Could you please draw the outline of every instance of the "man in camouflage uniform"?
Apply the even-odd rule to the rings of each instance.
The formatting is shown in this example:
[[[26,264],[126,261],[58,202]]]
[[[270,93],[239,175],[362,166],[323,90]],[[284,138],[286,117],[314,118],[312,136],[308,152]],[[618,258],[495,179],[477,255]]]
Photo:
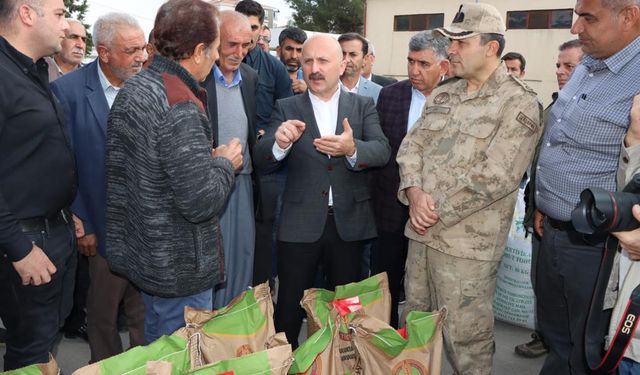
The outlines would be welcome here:
[[[495,289],[497,272],[511,222],[519,183],[529,164],[541,132],[541,107],[534,92],[516,78],[509,75],[500,58],[504,45],[504,23],[499,12],[491,5],[477,3],[462,5],[451,26],[436,30],[451,39],[449,54],[453,74],[458,78],[443,83],[429,96],[421,118],[402,142],[397,158],[401,179],[398,198],[409,206],[410,218],[405,231],[409,244],[405,285],[408,310],[448,308],[448,315],[444,329],[446,349],[457,374],[490,374],[494,347],[492,303]]]

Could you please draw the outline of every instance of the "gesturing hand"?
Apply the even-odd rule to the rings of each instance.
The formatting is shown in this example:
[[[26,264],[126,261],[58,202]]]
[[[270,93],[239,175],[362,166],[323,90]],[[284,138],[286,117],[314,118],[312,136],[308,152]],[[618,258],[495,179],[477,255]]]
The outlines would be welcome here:
[[[314,145],[318,151],[334,157],[341,156],[353,156],[356,150],[356,146],[353,137],[353,132],[350,126],[347,117],[343,121],[343,133],[339,135],[328,135],[314,140]]]
[[[306,126],[304,122],[297,120],[289,120],[284,122],[280,125],[276,131],[275,136],[275,140],[279,147],[283,149],[287,149],[291,144],[295,142],[300,138],[304,131]]]

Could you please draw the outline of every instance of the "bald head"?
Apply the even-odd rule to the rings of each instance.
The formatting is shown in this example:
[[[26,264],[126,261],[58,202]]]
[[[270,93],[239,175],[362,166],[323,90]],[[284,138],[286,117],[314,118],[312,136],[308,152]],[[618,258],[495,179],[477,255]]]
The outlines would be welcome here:
[[[341,46],[336,39],[328,35],[318,34],[319,35],[314,35],[307,39],[303,46],[303,55],[306,48],[307,50],[314,49],[323,49],[327,52],[334,52],[337,59],[341,61],[343,57],[342,50]]]
[[[301,62],[305,81],[310,92],[324,100],[330,100],[339,88],[339,79],[345,69],[345,63],[342,57],[342,50],[340,44],[333,37],[326,35],[314,35],[307,40],[303,45]]]
[[[251,32],[251,25],[247,17],[239,12],[233,11],[224,11],[220,13],[220,26],[221,34],[224,33],[231,35],[238,32],[243,33],[247,31]]]
[[[252,39],[252,31],[250,22],[246,16],[236,11],[225,11],[220,13],[220,41],[218,66],[222,73],[229,82],[231,82],[235,71],[239,68],[251,45]]]

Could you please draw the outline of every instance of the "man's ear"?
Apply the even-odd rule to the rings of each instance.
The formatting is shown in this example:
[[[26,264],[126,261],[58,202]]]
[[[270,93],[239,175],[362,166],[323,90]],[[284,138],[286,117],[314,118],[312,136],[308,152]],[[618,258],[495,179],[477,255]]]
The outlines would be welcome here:
[[[100,44],[96,46],[96,50],[98,55],[99,60],[103,62],[104,63],[108,63],[109,61],[109,55],[108,57],[109,52],[108,48],[101,44]]]
[[[206,52],[207,47],[203,44],[205,43],[200,43],[195,46],[192,56],[192,60],[193,59],[195,63],[199,65],[203,60],[206,53]]]
[[[636,28],[638,24],[640,16],[640,7],[636,5],[631,5],[626,7],[621,11],[619,16],[622,22],[622,26],[624,31],[628,31],[632,30]]]
[[[30,26],[34,26],[33,25],[37,16],[37,15],[36,11],[32,8],[25,4],[21,4],[18,9],[18,13],[20,21],[26,25]]]

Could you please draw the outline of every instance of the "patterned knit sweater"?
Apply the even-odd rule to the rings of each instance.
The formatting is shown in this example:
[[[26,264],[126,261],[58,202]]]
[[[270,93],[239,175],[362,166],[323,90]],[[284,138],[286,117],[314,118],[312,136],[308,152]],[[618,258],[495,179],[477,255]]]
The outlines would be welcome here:
[[[212,144],[212,133],[205,107],[206,93],[189,73],[177,63],[156,55],[151,66],[127,81],[115,100],[108,119],[106,167],[107,179],[107,204],[106,249],[107,259],[112,270],[123,275],[148,294],[163,297],[188,296],[211,288],[224,278],[224,261],[218,217],[234,184],[234,171],[229,159],[211,156]]]

